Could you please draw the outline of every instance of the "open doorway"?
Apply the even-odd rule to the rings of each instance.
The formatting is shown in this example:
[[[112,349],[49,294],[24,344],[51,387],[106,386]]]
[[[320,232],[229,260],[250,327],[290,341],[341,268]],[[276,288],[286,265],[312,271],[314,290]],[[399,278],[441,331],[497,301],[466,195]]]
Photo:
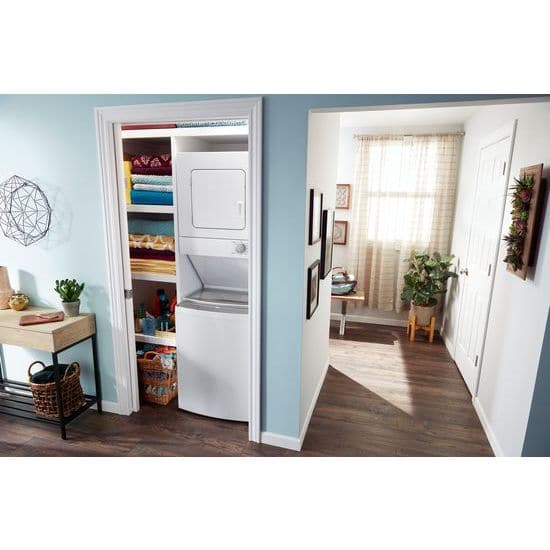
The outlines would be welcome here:
[[[502,454],[486,411],[499,391],[497,380],[509,377],[499,348],[508,344],[501,339],[509,321],[495,314],[492,299],[497,279],[499,296],[505,295],[515,283],[502,260],[507,254],[502,238],[510,225],[504,219],[510,183],[524,167],[538,162],[524,147],[533,134],[544,144],[550,140],[537,118],[548,116],[550,104],[544,101],[522,104],[435,106],[310,114],[306,226],[311,223],[315,192],[322,196],[322,212],[333,231],[325,231],[318,246],[306,240],[305,307],[311,308],[311,268],[318,254],[326,263],[332,241],[332,277],[321,268],[318,297],[318,318],[304,316],[304,351],[302,367],[302,434],[305,448],[316,445],[328,426],[327,410],[348,415],[354,420],[344,428],[342,446],[351,454],[475,455]],[[408,293],[403,291],[434,271],[435,280],[446,270],[451,272],[445,284],[434,284],[421,306],[437,305],[425,320],[420,320],[423,308],[410,308],[411,295],[418,303],[425,286],[417,285]],[[318,339],[323,330],[328,349],[325,357]],[[536,257],[532,257],[530,273],[534,280]],[[520,289],[516,296],[506,296],[515,303],[521,301]],[[517,143],[516,126],[521,127],[521,144]]]

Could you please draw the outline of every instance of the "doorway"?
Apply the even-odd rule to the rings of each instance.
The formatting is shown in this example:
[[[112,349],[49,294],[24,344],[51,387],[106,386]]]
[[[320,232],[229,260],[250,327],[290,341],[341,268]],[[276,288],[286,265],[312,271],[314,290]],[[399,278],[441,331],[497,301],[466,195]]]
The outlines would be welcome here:
[[[261,352],[261,184],[262,98],[241,99],[143,105],[100,108],[96,109],[96,123],[102,186],[109,287],[118,406],[119,414],[131,414],[139,409],[139,398],[137,388],[137,377],[132,349],[134,327],[129,322],[133,317],[130,288],[131,282],[123,267],[125,262],[124,251],[126,247],[121,236],[125,220],[126,208],[121,198],[124,194],[116,159],[123,159],[121,125],[154,124],[159,125],[182,121],[246,120],[248,128],[248,174],[250,183],[247,187],[247,201],[250,206],[248,246],[248,335],[249,339],[248,412],[248,424],[249,440],[259,442],[260,438]]]
[[[333,232],[335,243],[338,238],[344,243],[334,245],[332,267],[343,267],[359,279],[357,289],[362,290],[367,300],[372,290],[364,287],[363,278],[356,273],[356,254],[349,245],[356,217],[353,207],[358,191],[355,187],[357,175],[356,151],[350,146],[347,151],[342,145],[346,139],[352,144],[358,134],[403,136],[464,131],[467,149],[460,149],[456,190],[444,208],[449,209],[453,219],[447,247],[444,242],[434,250],[457,255],[452,266],[458,272],[463,271],[458,280],[452,280],[436,314],[438,335],[433,346],[426,341],[410,343],[397,335],[405,332],[408,310],[376,309],[376,304],[350,300],[343,311],[340,300],[328,295],[328,302],[332,307],[323,329],[327,341],[331,337],[327,361],[330,365],[326,376],[323,362],[318,358],[320,345],[310,352],[305,343],[301,370],[308,373],[308,379],[302,381],[303,411],[313,410],[312,423],[317,422],[315,404],[335,402],[335,395],[324,396],[325,391],[334,391],[329,383],[334,368],[341,373],[360,363],[357,356],[363,348],[367,371],[377,361],[368,354],[379,354],[385,346],[397,352],[397,357],[407,357],[408,367],[401,370],[403,387],[410,387],[409,413],[415,411],[413,381],[421,373],[420,365],[432,355],[444,358],[445,369],[433,367],[432,376],[437,377],[448,369],[462,384],[460,391],[466,399],[468,415],[473,414],[479,428],[482,424],[496,454],[499,447],[494,445],[481,414],[472,404],[480,376],[492,286],[496,270],[504,268],[500,260],[500,241],[507,185],[512,174],[517,172],[517,166],[511,162],[515,123],[516,118],[525,116],[525,128],[535,120],[533,113],[540,107],[523,103],[542,103],[537,100],[526,102],[475,102],[456,105],[432,105],[340,111],[340,139],[336,148],[333,185],[340,184],[342,196],[351,195],[349,209],[341,210],[329,200],[341,192],[323,190],[323,202],[329,196],[328,209],[333,208],[338,229]],[[474,202],[484,203],[483,209],[478,205],[478,214],[482,211],[487,235],[483,269],[476,270],[484,273],[484,310],[470,314],[476,323],[468,323],[464,318],[471,307],[464,305],[466,283],[473,280],[468,264],[473,258],[476,227],[472,220],[480,217],[474,211]],[[315,157],[330,141],[327,135],[315,137],[310,121],[307,190],[325,185],[318,172],[309,169],[309,159]],[[477,363],[474,373],[469,375],[462,366],[457,348],[472,343],[476,349]],[[321,321],[304,321],[304,338],[319,342]],[[497,184],[477,199],[474,192],[476,180],[490,176]],[[317,110],[309,114],[311,118],[336,115],[335,110]],[[306,263],[314,260],[317,254],[306,241]],[[375,368],[377,376],[382,368],[388,378],[381,381],[389,383],[392,376],[380,361]],[[397,252],[389,265],[397,271],[402,259]],[[433,399],[445,399],[444,393],[433,387]],[[393,209],[392,224],[404,218]],[[304,414],[302,433],[307,433],[308,416]],[[338,353],[344,366],[340,371],[335,364]],[[348,169],[342,170],[339,159],[345,159]],[[326,304],[320,302],[317,311],[326,311]],[[331,163],[324,158],[325,173],[332,173],[326,167]],[[311,372],[315,373],[317,384],[310,382]],[[477,175],[480,167],[487,171],[482,175]],[[394,304],[400,293],[396,291],[393,296]],[[493,152],[489,146],[498,142]],[[365,388],[367,376],[360,384]],[[340,323],[344,312],[346,323]],[[307,434],[303,442],[307,449]],[[317,386],[318,393],[310,391]],[[306,205],[306,221],[309,213]]]

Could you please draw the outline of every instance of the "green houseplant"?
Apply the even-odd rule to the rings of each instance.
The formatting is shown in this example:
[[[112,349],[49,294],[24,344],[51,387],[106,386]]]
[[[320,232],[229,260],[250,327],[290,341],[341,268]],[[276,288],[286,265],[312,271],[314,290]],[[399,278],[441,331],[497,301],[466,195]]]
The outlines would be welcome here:
[[[55,280],[55,290],[59,295],[61,297],[64,313],[69,317],[79,316],[80,300],[80,296],[84,288],[84,283],[79,283],[74,279]]]
[[[436,252],[433,256],[413,250],[408,260],[410,269],[404,274],[404,286],[401,296],[402,300],[410,302],[411,306],[410,316],[416,315],[418,325],[428,325],[438,303],[437,295],[444,293],[447,288],[447,282],[449,278],[456,278],[457,274],[450,270],[454,259],[454,255],[444,256]]]

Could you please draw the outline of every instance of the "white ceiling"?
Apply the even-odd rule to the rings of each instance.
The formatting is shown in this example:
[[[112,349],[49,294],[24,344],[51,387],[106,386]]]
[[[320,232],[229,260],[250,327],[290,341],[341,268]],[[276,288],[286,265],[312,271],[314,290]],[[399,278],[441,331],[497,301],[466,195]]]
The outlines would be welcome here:
[[[382,110],[374,111],[361,111],[345,112],[340,115],[341,127],[361,127],[384,128],[395,126],[436,126],[463,125],[465,121],[481,108],[480,106],[463,106],[459,107],[454,107],[403,109]]]

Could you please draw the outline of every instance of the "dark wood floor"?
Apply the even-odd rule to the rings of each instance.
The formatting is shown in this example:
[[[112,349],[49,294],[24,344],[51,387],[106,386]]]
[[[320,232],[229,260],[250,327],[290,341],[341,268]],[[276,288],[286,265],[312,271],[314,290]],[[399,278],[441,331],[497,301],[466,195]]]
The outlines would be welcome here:
[[[491,451],[473,408],[465,386],[441,341],[431,345],[419,340],[413,344],[408,343],[401,328],[349,323],[345,337],[340,339],[334,326],[331,330],[330,366],[301,453],[248,442],[246,424],[209,419],[178,410],[176,402],[167,407],[143,406],[140,412],[129,417],[107,414],[101,415],[90,410],[68,426],[68,441],[62,441],[54,427],[0,415],[0,456],[347,456],[489,456]]]

